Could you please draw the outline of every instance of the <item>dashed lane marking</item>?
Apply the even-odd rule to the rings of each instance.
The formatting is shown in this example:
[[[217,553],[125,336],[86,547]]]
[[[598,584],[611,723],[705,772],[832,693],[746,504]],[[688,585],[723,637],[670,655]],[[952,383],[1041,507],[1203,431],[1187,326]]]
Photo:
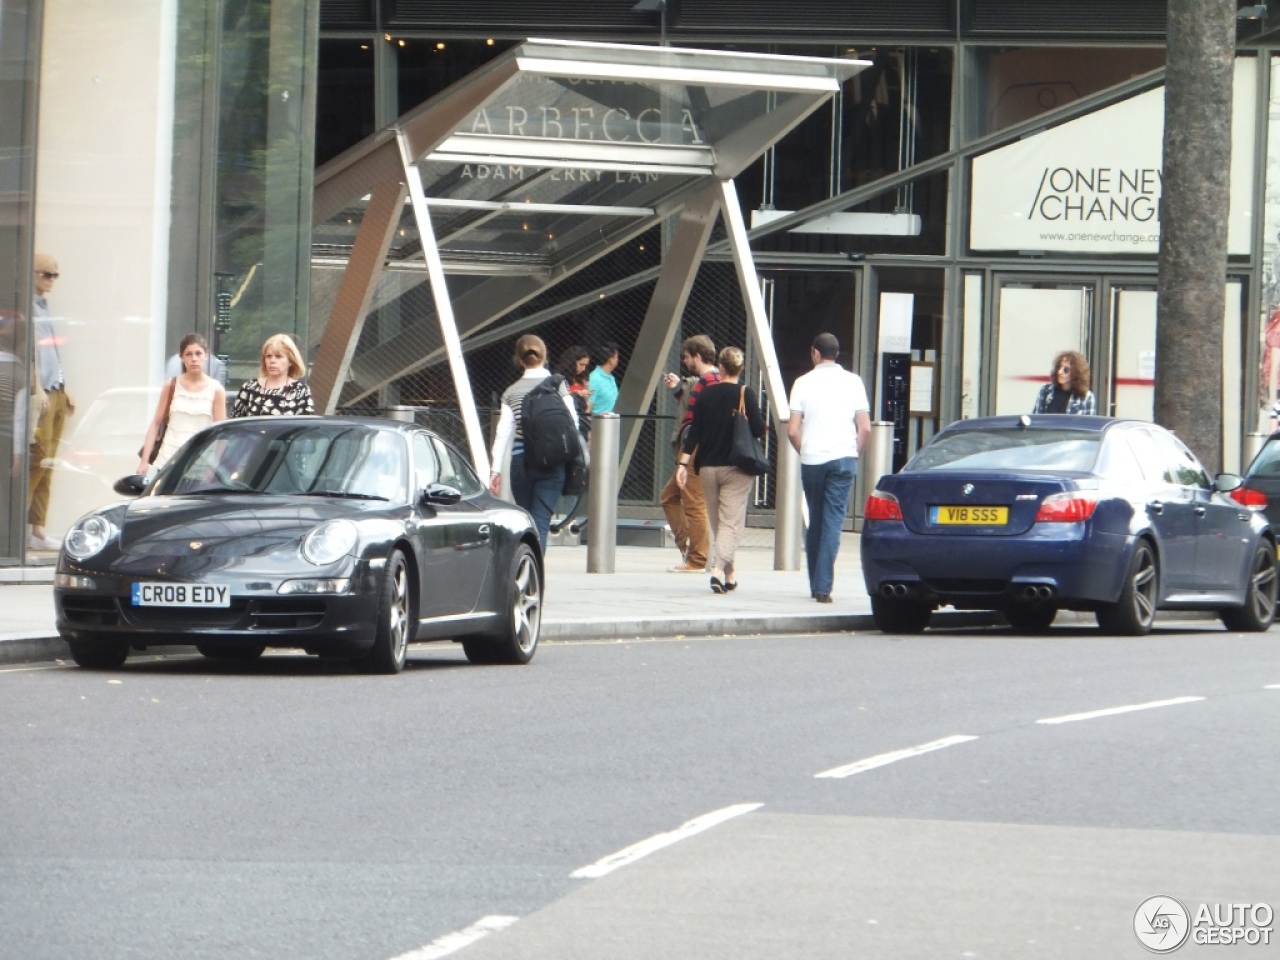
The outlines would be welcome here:
[[[728,820],[760,808],[763,803],[744,803],[720,809],[690,820],[675,830],[658,834],[603,858],[570,874],[574,878],[598,878],[644,857]]]
[[[1049,718],[1038,719],[1035,723],[1047,725],[1059,724],[1092,719],[1163,707],[1185,704],[1205,700],[1200,696],[1187,696],[1170,699],[1122,706]]]
[[[506,928],[518,921],[518,916],[490,915],[482,918],[467,928],[444,935],[422,947],[397,956],[392,960],[437,960],[457,952],[488,935]]]
[[[835,779],[844,778],[893,763],[898,761],[978,739],[978,737],[969,735],[954,735],[923,744],[874,756],[816,774],[814,778],[830,778]]]

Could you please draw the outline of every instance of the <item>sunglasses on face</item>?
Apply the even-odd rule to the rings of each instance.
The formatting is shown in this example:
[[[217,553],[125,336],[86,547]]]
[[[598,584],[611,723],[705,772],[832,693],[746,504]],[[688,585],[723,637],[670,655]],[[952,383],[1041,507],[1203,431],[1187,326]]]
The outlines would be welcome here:
[[[46,279],[56,279],[61,275],[57,272],[41,271],[36,271],[37,275]]]
[[[1063,364],[1058,367],[1058,372],[1071,372],[1072,368],[1069,364]]]

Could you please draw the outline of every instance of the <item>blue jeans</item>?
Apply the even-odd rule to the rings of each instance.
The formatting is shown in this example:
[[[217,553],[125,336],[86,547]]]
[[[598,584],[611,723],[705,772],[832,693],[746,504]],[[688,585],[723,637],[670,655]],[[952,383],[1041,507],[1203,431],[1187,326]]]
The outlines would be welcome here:
[[[811,592],[817,594],[830,594],[833,589],[835,560],[839,549],[843,523],[847,512],[857,461],[855,457],[845,457],[819,464],[801,465],[801,481],[809,512],[809,521],[806,537],[806,552]]]
[[[526,469],[523,454],[514,454],[511,459],[510,487],[516,503],[530,513],[537,531],[542,551],[545,555],[551,517],[563,490],[565,479],[565,467],[561,465],[545,472]]]

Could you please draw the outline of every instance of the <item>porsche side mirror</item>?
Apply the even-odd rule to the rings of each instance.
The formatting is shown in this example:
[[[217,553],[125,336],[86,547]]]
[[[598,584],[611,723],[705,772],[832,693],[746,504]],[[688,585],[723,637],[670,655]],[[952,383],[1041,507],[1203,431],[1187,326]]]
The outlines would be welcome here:
[[[423,492],[422,498],[425,503],[447,505],[458,503],[462,497],[461,492],[457,489],[442,483],[430,483]]]
[[[117,494],[127,497],[136,497],[142,493],[146,485],[146,479],[143,475],[132,474],[121,478],[114,483],[113,489]]]
[[[1224,473],[1216,476],[1214,483],[1215,491],[1222,493],[1227,493],[1238,488],[1243,485],[1244,481],[1242,477],[1238,475],[1229,473]]]

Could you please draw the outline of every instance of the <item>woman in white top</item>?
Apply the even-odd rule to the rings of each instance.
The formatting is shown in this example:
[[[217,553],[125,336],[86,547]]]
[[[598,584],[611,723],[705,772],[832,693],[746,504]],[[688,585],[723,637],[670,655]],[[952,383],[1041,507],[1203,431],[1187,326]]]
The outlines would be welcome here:
[[[155,414],[146,434],[137,472],[143,475],[163,467],[188,438],[211,423],[224,420],[226,416],[225,390],[219,382],[205,373],[207,344],[199,334],[189,334],[180,341],[179,352],[183,365],[183,373],[173,380],[172,401],[168,383],[162,391]],[[168,423],[160,448],[153,465],[148,461],[156,436],[168,417]]]

